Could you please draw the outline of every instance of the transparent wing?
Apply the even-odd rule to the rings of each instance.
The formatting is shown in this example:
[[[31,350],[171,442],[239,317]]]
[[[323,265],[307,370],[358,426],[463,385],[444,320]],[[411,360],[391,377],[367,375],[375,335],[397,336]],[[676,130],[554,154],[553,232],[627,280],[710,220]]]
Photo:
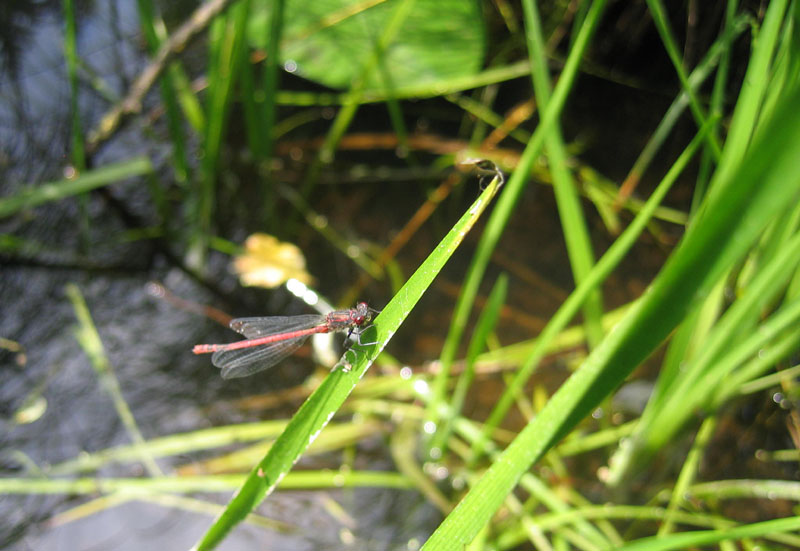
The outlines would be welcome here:
[[[327,320],[325,315],[299,315],[294,316],[251,317],[239,318],[233,320],[229,323],[230,328],[250,339],[266,336],[278,333],[286,333],[298,330],[306,329],[325,324]]]
[[[271,367],[276,364],[299,348],[307,339],[311,335],[305,335],[300,337],[277,342],[255,347],[232,350],[223,350],[215,352],[212,356],[212,363],[221,369],[221,378],[228,379],[248,376]]]

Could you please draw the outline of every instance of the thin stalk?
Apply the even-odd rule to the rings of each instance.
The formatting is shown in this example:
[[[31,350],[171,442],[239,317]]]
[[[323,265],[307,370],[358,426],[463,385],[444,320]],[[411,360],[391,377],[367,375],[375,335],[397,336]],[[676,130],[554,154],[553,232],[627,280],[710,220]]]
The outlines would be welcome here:
[[[585,280],[595,262],[587,225],[583,215],[575,182],[568,168],[566,150],[559,124],[555,123],[547,135],[545,143],[557,204],[566,242],[568,254],[576,286]],[[532,78],[537,102],[542,110],[546,109],[551,97],[551,85],[538,11],[534,0],[525,0],[523,4],[525,19],[525,27],[529,56],[532,61]],[[589,347],[594,348],[602,338],[603,334],[601,319],[603,314],[602,288],[597,287],[587,297],[583,307],[584,322]]]
[[[263,100],[258,119],[262,128],[260,148],[256,153],[259,158],[267,162],[267,167],[273,154],[276,137],[276,98],[279,86],[280,69],[280,43],[283,32],[284,20],[285,0],[275,0],[271,6],[269,37],[267,47],[267,55],[264,65],[264,73]],[[264,222],[267,227],[275,228],[275,204],[274,195],[271,191],[271,175],[268,171],[266,175],[264,203],[263,210]]]
[[[687,93],[689,100],[689,106],[699,128],[704,126],[708,120],[708,116],[704,111],[691,85],[686,71],[683,65],[678,48],[667,18],[666,12],[660,0],[647,0],[653,20],[678,77],[683,91]],[[706,137],[709,148],[715,159],[719,159],[721,155],[721,145],[715,135],[709,133]]]
[[[451,435],[453,418],[460,415],[467,392],[473,381],[475,374],[475,366],[478,356],[484,349],[490,332],[494,329],[507,293],[508,279],[505,274],[501,274],[494,286],[487,301],[486,307],[478,320],[475,331],[470,342],[465,362],[464,370],[459,377],[451,398],[449,415],[443,421],[443,425],[436,433],[431,440],[431,449],[434,455],[442,456],[446,451],[446,443]]]
[[[201,269],[204,263],[211,232],[214,199],[216,195],[219,157],[226,128],[234,83],[238,77],[243,58],[245,29],[249,12],[249,0],[241,0],[226,14],[217,18],[212,25],[210,43],[209,82],[206,133],[204,137],[201,182],[195,198],[194,213],[194,226],[188,253],[188,265],[195,270]]]
[[[365,63],[359,78],[357,78],[344,98],[343,104],[332,125],[303,183],[302,194],[307,197],[318,179],[323,167],[333,160],[336,147],[352,121],[364,97],[364,89],[368,78],[377,67],[383,54],[392,42],[411,11],[416,0],[403,0],[398,4],[382,32],[369,58]]]
[[[173,167],[175,174],[175,178],[178,183],[186,183],[189,178],[189,166],[186,154],[186,144],[183,132],[178,100],[173,77],[173,70],[181,70],[177,62],[172,62],[169,69],[159,79],[162,101],[164,101],[167,124],[172,144]],[[157,52],[166,38],[166,33],[163,23],[156,17],[151,0],[137,0],[140,21],[147,45],[151,55]]]
[[[84,146],[84,140],[79,101],[79,89],[78,72],[79,59],[77,49],[76,24],[75,8],[73,0],[64,0],[63,8],[65,23],[64,50],[67,68],[67,73],[70,89],[70,121],[71,125],[70,132],[70,161],[78,176],[86,169],[86,160]],[[82,194],[79,199],[80,219],[79,223],[81,248],[86,252],[89,246],[89,230],[88,195]]]
[[[114,373],[92,319],[87,305],[77,286],[69,283],[64,290],[72,303],[79,325],[75,333],[76,338],[89,358],[101,384],[112,399],[118,415],[139,453],[140,460],[152,476],[159,476],[163,473],[151,454],[147,451],[144,438],[126,401],[123,396],[119,382]]]
[[[686,167],[704,139],[703,132],[710,129],[709,124],[692,140],[645,204],[642,210],[623,233],[607,251],[594,267],[587,278],[579,285],[557,311],[540,334],[530,355],[502,395],[486,422],[486,435],[501,422],[513,403],[514,396],[521,390],[543,357],[552,339],[563,330],[576,314],[591,289],[600,284],[622,260],[644,230],[654,211],[678,177]],[[480,453],[480,446],[476,446],[474,450],[476,455],[475,460]]]
[[[690,485],[694,482],[699,470],[699,466],[706,448],[717,426],[717,419],[714,415],[704,420],[702,425],[696,436],[691,449],[683,466],[673,489],[667,511],[667,515],[665,520],[658,530],[659,536],[671,533],[675,528],[675,515],[686,502],[687,495]]]
[[[723,45],[723,50],[716,73],[710,101],[710,114],[721,117],[723,113],[725,96],[731,60],[731,47],[734,41],[729,30],[737,27],[736,12],[738,8],[738,0],[728,0],[726,5],[725,22],[722,33]],[[709,183],[713,170],[714,160],[709,151],[704,150],[700,160],[700,165],[698,171],[697,182],[693,196],[691,212],[695,212],[701,203]],[[720,129],[714,129],[716,135]]]
[[[455,307],[440,359],[440,369],[433,386],[434,397],[429,404],[429,419],[435,423],[438,421],[437,408],[444,400],[446,384],[480,284],[490,258],[517,203],[528,182],[528,175],[541,152],[548,132],[558,119],[577,75],[579,63],[600,20],[606,0],[595,0],[589,14],[569,55],[548,107],[543,113],[539,126],[525,149],[516,170],[511,176],[487,224],[476,251]]]

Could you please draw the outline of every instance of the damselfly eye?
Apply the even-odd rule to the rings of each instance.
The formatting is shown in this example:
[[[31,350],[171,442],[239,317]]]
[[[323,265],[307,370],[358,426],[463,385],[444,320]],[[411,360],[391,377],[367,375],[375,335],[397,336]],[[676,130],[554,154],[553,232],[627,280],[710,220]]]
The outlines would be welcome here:
[[[351,319],[354,324],[360,325],[364,323],[368,318],[370,314],[370,310],[368,306],[365,302],[359,302],[356,306],[351,312]]]

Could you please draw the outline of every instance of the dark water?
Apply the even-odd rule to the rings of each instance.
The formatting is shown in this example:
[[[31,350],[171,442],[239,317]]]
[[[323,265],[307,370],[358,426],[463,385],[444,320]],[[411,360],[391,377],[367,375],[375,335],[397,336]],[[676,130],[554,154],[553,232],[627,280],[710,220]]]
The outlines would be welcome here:
[[[158,280],[177,295],[198,302],[220,304],[219,297],[177,265],[161,243],[124,240],[132,216],[145,224],[156,219],[147,186],[141,180],[91,194],[86,203],[90,223],[86,234],[79,228],[83,215],[77,198],[55,202],[0,221],[0,233],[26,240],[22,249],[0,252],[0,336],[20,344],[22,351],[0,350],[0,406],[2,413],[0,468],[6,476],[22,476],[89,451],[130,443],[128,435],[74,335],[75,314],[63,288],[74,283],[83,294],[125,398],[145,438],[257,418],[257,414],[240,412],[226,400],[298,384],[309,372],[309,362],[300,360],[255,380],[224,382],[208,359],[190,354],[192,344],[231,336],[209,320],[152,297],[146,290],[149,281]],[[69,151],[69,95],[63,51],[63,20],[60,2],[19,5],[4,29],[13,22],[15,35],[5,37],[3,73],[0,78],[1,195],[11,195],[26,185],[61,179]],[[212,516],[134,499],[57,527],[47,520],[85,501],[87,497],[49,496],[0,496],[0,548],[9,549],[63,550],[189,548],[211,524]],[[287,532],[242,525],[220,548],[329,549],[340,545],[342,524],[330,514],[325,500],[335,499],[354,517],[353,537],[375,549],[388,548],[429,533],[436,516],[416,492],[360,490],[322,493],[278,491],[258,511],[286,525]],[[117,94],[123,93],[145,63],[134,1],[82,3],[77,46],[85,64]],[[160,171],[169,171],[166,149],[156,140],[142,140],[142,121],[134,120],[91,159],[96,167],[144,153]],[[234,314],[256,315],[273,307],[287,310],[303,308],[279,292],[269,304],[266,295],[251,291],[224,305],[235,309]],[[94,125],[110,104],[84,85],[80,107],[85,125]],[[237,288],[223,257],[214,255],[207,269],[221,292]],[[102,470],[108,476],[141,476],[141,465],[126,464]],[[38,405],[41,416],[28,423],[14,422],[14,415],[28,404]],[[368,468],[391,469],[385,450],[379,446]],[[187,457],[157,461],[166,472]],[[338,467],[338,456],[316,462],[316,467]],[[227,503],[229,495],[199,496],[219,504]],[[291,404],[276,416],[287,417],[297,404]],[[164,128],[145,129],[164,136]]]

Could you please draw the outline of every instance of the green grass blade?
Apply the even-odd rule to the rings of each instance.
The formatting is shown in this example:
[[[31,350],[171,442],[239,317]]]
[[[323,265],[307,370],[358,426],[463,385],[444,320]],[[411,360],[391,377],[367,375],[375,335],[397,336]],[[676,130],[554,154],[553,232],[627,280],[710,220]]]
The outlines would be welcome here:
[[[732,31],[739,35],[738,27],[744,17],[737,17],[738,0],[727,0],[724,28],[720,38],[710,50],[709,55],[718,43],[722,51],[715,77],[711,95],[709,112],[713,115],[722,118],[724,111],[726,90],[729,84],[728,80],[732,55],[732,46],[734,38]],[[714,160],[708,149],[704,151],[701,159],[690,211],[694,212],[701,202],[704,196],[714,168]],[[717,128],[715,132],[719,133],[721,129]],[[701,67],[697,67],[693,73]],[[746,28],[742,24],[742,29]],[[705,64],[701,62],[701,66]]]
[[[738,389],[727,387],[728,383],[727,375],[761,350],[768,347],[785,331],[797,326],[800,319],[800,299],[796,299],[782,307],[779,311],[758,326],[757,331],[738,342],[731,344],[731,348],[722,356],[713,360],[707,356],[698,359],[698,367],[692,370],[686,380],[677,386],[675,395],[670,396],[664,404],[661,413],[672,412],[668,419],[661,419],[657,416],[647,428],[661,430],[658,434],[645,437],[642,446],[644,452],[649,454],[667,444],[697,408],[709,403],[718,402],[712,398],[717,394],[728,396],[738,393]],[[714,336],[724,331],[720,325]],[[735,332],[732,336],[742,336]],[[676,404],[680,409],[673,409]]]
[[[269,36],[267,48],[267,55],[264,65],[264,98],[260,120],[263,126],[265,141],[261,144],[262,148],[257,153],[261,159],[270,159],[275,138],[274,133],[276,115],[275,98],[278,89],[280,62],[280,43],[283,29],[285,0],[278,0],[273,3],[270,18]]]
[[[30,478],[4,477],[0,478],[0,495],[20,494],[24,495],[43,494],[90,494],[120,492],[136,494],[161,493],[185,493],[196,492],[205,493],[228,492],[240,486],[245,479],[244,474],[220,474],[216,475],[180,476],[156,476],[140,478],[85,477],[72,479]],[[281,484],[283,489],[297,489],[359,487],[377,487],[401,489],[410,489],[414,487],[407,478],[398,473],[374,471],[344,471],[305,471],[287,474]]]
[[[537,417],[526,426],[439,527],[424,546],[423,550],[462,549],[488,521],[521,477],[543,454],[601,402],[645,359],[663,342],[696,302],[708,293],[721,275],[743,257],[769,222],[789,204],[794,204],[800,197],[800,124],[800,89],[787,94],[762,135],[770,138],[758,140],[741,164],[739,171],[730,175],[733,181],[724,183],[726,194],[708,205],[644,296],[638,301],[625,317],[553,396]],[[789,519],[793,528],[800,525],[800,519]],[[756,525],[743,528],[757,530]]]
[[[796,234],[774,260],[760,271],[742,296],[730,306],[703,341],[703,346],[698,356],[685,362],[678,378],[677,373],[672,373],[673,383],[659,400],[649,403],[633,436],[626,444],[625,461],[616,462],[610,479],[627,479],[627,470],[634,466],[643,464],[653,453],[674,439],[678,430],[692,418],[695,411],[708,403],[715,394],[731,395],[737,393],[737,389],[730,386],[730,374],[755,352],[764,347],[778,334],[795,323],[800,313],[800,303],[797,299],[787,304],[755,329],[763,310],[785,287],[796,268],[800,254],[800,234]]]
[[[244,38],[249,8],[249,0],[242,0],[235,5],[224,15],[218,17],[211,26],[209,73],[208,78],[210,84],[207,94],[207,119],[203,147],[202,170],[200,186],[194,198],[193,228],[187,261],[191,267],[197,269],[203,265],[211,232],[213,208],[219,165],[219,158],[231,105],[233,87],[239,73],[244,56]]]
[[[786,349],[773,343],[766,352],[760,353],[757,363],[750,362],[747,368],[729,372],[738,365],[725,361],[737,347],[730,341],[752,331],[762,314],[762,310],[771,304],[772,297],[783,290],[795,267],[799,236],[795,235],[794,240],[772,239],[781,242],[773,254],[762,255],[760,270],[742,292],[740,297],[720,320],[719,316],[725,302],[725,289],[728,285],[727,277],[723,277],[706,298],[704,304],[688,317],[672,339],[655,388],[633,436],[611,461],[612,467],[607,483],[614,485],[627,478],[626,470],[631,467],[631,462],[643,463],[642,448],[658,448],[668,440],[647,433],[653,430],[665,430],[658,418],[663,416],[684,423],[689,419],[684,413],[698,406],[705,400],[697,394],[701,390],[698,380],[711,375],[709,365],[714,364],[713,370],[726,369],[725,384],[715,388],[714,401],[718,404],[722,397],[737,393],[739,386],[758,374],[772,362],[778,361],[783,355],[773,355],[781,350],[786,355]],[[670,409],[666,404],[676,396],[682,397],[677,410]]]
[[[29,187],[12,196],[0,198],[0,218],[6,217],[25,209],[74,196],[96,188],[116,183],[121,180],[152,173],[153,169],[151,162],[147,157],[137,157],[132,159],[82,173],[75,179],[66,179]]]
[[[754,392],[753,387],[754,379],[775,366],[775,364],[800,349],[800,326],[772,342],[767,350],[759,351],[759,354],[732,374],[728,383],[730,387],[727,391],[721,392],[714,397],[715,403],[710,407],[715,408],[735,394],[744,394],[750,392]],[[775,375],[781,375],[782,371]]]
[[[568,513],[575,510],[564,499],[560,492],[530,472],[525,472],[520,479],[520,486],[549,510],[558,513]],[[596,527],[583,519],[576,519],[574,527],[584,539],[589,541],[597,547],[601,547],[609,540]],[[465,440],[475,442],[482,438],[481,430],[472,422],[463,418],[457,418],[454,422],[455,429]],[[489,442],[487,446],[487,453],[495,462],[501,453],[493,443]],[[619,537],[615,535],[611,540],[620,541]]]
[[[568,256],[576,285],[585,280],[595,262],[586,221],[583,215],[576,185],[568,166],[567,154],[559,124],[557,122],[547,135],[545,143],[555,196],[567,247]],[[539,14],[534,0],[523,1],[525,17],[525,27],[529,56],[533,62],[532,67],[533,84],[537,101],[541,110],[545,110],[550,100],[551,86]],[[597,287],[587,297],[583,307],[584,321],[588,342],[591,349],[598,344],[603,335],[602,324],[603,307],[601,287]]]
[[[486,421],[484,434],[488,436],[501,422],[512,405],[516,395],[520,392],[547,351],[552,341],[566,326],[573,318],[592,288],[601,284],[621,261],[637,240],[666,194],[683,171],[701,144],[704,132],[712,128],[709,123],[693,140],[679,157],[630,225],[601,258],[587,277],[573,292],[557,311],[540,334],[533,349],[521,368],[517,372]],[[477,455],[480,451],[480,442],[472,447]]]
[[[63,8],[65,23],[64,50],[67,68],[67,75],[70,88],[70,161],[74,169],[79,173],[86,169],[86,161],[84,139],[81,118],[79,95],[78,67],[80,62],[77,50],[76,21],[75,6],[73,0],[64,0]],[[80,217],[79,230],[82,248],[87,249],[89,241],[89,227],[88,196],[82,195],[79,200]]]
[[[222,514],[206,533],[196,548],[203,550],[216,547],[233,527],[244,519],[277,485],[308,446],[319,434],[355,387],[359,380],[408,315],[444,265],[486,208],[500,186],[499,178],[495,178],[384,309],[375,321],[374,330],[369,330],[367,338],[380,344],[366,346],[356,345],[345,355],[353,360],[351,368],[346,371],[340,368],[334,369],[330,374],[301,407],[261,462],[254,467],[241,488]]]
[[[640,153],[626,177],[622,187],[626,188],[640,181],[648,166],[650,166],[658,151],[662,149],[684,112],[689,102],[689,98],[686,90],[681,90],[667,110],[645,146]],[[739,16],[732,22],[710,48],[705,56],[688,77],[688,83],[692,90],[698,90],[709,76],[715,73],[714,69],[722,60],[727,59],[732,41],[748,28],[749,16]],[[713,156],[705,153],[708,149],[703,151],[708,159],[708,166],[712,164]],[[722,113],[718,108],[713,111],[721,118]],[[699,192],[700,198],[704,193]],[[719,69],[716,74],[719,78]]]
[[[450,408],[447,416],[443,421],[443,425],[431,440],[431,449],[434,456],[442,457],[446,450],[446,443],[452,431],[452,420],[460,415],[467,392],[474,378],[476,361],[479,355],[484,349],[490,333],[496,325],[507,294],[508,278],[505,274],[501,274],[491,292],[484,309],[476,325],[467,353],[464,363],[464,369],[458,379],[450,401]]]
[[[776,0],[768,4],[762,25],[758,33],[758,40],[754,41],[753,49],[727,134],[724,151],[719,161],[719,166],[713,179],[729,183],[733,181],[729,173],[735,171],[753,138],[763,100],[772,83],[769,77],[773,70],[772,60],[783,23],[787,0]],[[724,193],[724,189],[711,189],[710,193]]]
[[[374,49],[362,68],[359,77],[354,80],[346,96],[341,109],[334,120],[320,148],[318,155],[312,164],[305,179],[302,189],[302,194],[307,197],[317,180],[324,166],[333,160],[336,147],[352,121],[359,107],[363,101],[363,97],[369,78],[374,75],[382,57],[390,46],[400,30],[404,22],[411,12],[416,0],[401,0],[395,7],[384,28],[380,33]]]
[[[127,403],[124,399],[120,386],[105,352],[102,342],[91,317],[88,307],[77,286],[69,283],[64,290],[72,303],[79,324],[75,332],[76,338],[91,362],[100,382],[113,401],[116,411],[139,453],[140,458],[151,475],[159,475],[163,474],[153,457],[145,447],[145,440]]]
[[[682,90],[687,94],[690,108],[698,126],[704,126],[708,118],[691,84],[684,68],[677,43],[672,32],[666,10],[660,0],[646,0],[655,25],[660,35],[666,51],[681,83]],[[707,137],[709,149],[716,159],[720,158],[721,148],[719,142],[712,132]]]
[[[169,99],[175,98],[182,108],[185,118],[196,132],[203,133],[205,125],[205,118],[201,104],[192,88],[192,85],[180,62],[174,61],[169,64],[161,82],[167,82],[170,94]],[[137,0],[137,5],[142,26],[151,54],[157,58],[160,54],[160,49],[169,38],[163,20],[157,16],[153,7],[152,0]],[[174,115],[176,121],[180,119],[176,111]]]
[[[285,427],[286,421],[278,420],[216,427],[151,439],[145,443],[149,454],[154,457],[164,457],[183,454],[257,440],[264,440],[276,437]],[[47,474],[52,476],[69,475],[98,469],[112,463],[123,463],[137,459],[137,449],[131,445],[114,447],[80,455],[67,461],[50,466],[47,470]]]
[[[509,179],[506,190],[499,199],[478,245],[456,305],[440,359],[441,366],[433,387],[433,398],[428,405],[428,415],[430,420],[436,422],[438,418],[438,408],[444,404],[445,391],[451,365],[455,357],[471,311],[482,278],[492,253],[509,219],[518,200],[526,186],[531,168],[541,153],[546,135],[558,119],[577,74],[579,63],[600,20],[605,4],[605,0],[596,0],[592,5],[588,16],[568,57],[552,97],[537,129],[524,151],[516,169]]]
[[[665,536],[657,536],[637,541],[618,547],[614,547],[615,551],[656,551],[683,550],[700,546],[705,546],[727,541],[769,536],[800,529],[800,517],[790,517],[717,530],[687,532]]]
[[[229,470],[238,467],[233,463],[250,454],[252,450],[260,446],[265,450],[286,428],[288,420],[276,420],[263,422],[228,425],[149,439],[140,446],[120,446],[83,454],[64,462],[47,467],[46,474],[50,476],[67,475],[99,469],[113,463],[124,463],[138,460],[142,446],[153,458],[185,455],[200,451],[206,451],[231,445],[255,442],[250,448],[244,448],[244,452],[233,452],[224,456],[224,469]],[[309,452],[323,453],[378,433],[380,427],[376,423],[364,422],[331,423],[321,437],[309,448]],[[221,461],[210,459],[204,465],[222,465]],[[253,461],[249,461],[244,468],[250,468]]]
[[[275,143],[278,137],[276,100],[281,73],[280,48],[285,20],[286,0],[278,0],[270,4],[269,15],[258,27],[261,34],[267,37],[266,56],[261,68],[262,80],[257,79],[255,70],[259,67],[246,62],[242,69],[242,101],[245,114],[245,124],[250,148],[256,158],[266,161],[272,159]],[[264,172],[265,183],[258,192],[256,201],[260,204],[260,215],[265,231],[275,232],[281,222],[280,217],[276,216],[276,198],[272,187],[274,183],[270,170]],[[258,12],[259,6],[255,5],[253,10]],[[269,167],[268,161],[264,166]]]
[[[682,507],[691,508],[687,502],[688,490],[700,471],[700,463],[704,457],[704,453],[717,427],[717,419],[714,415],[704,420],[700,429],[697,434],[690,451],[672,490],[669,504],[667,508],[667,516],[665,522],[659,527],[658,534],[663,535],[675,531],[675,517]]]
[[[755,479],[737,479],[733,480],[721,480],[694,484],[688,491],[690,496],[705,499],[711,498],[728,499],[759,498],[775,500],[784,499],[795,501],[800,501],[800,482],[785,480]]]
[[[77,51],[75,8],[73,0],[64,0],[63,8],[65,21],[65,54],[68,79],[70,87],[70,104],[71,124],[70,141],[71,147],[70,156],[71,162],[76,170],[81,171],[85,169],[86,165],[84,146],[83,130],[81,124],[81,114],[79,108],[78,68],[79,62]]]
[[[186,142],[184,138],[175,83],[173,76],[176,71],[181,71],[178,62],[173,62],[160,78],[160,85],[162,100],[164,102],[167,124],[172,144],[172,155],[176,181],[184,184],[189,178],[189,165],[186,154]],[[139,18],[146,41],[151,55],[156,53],[166,38],[163,22],[157,19],[153,9],[152,0],[137,0]]]

